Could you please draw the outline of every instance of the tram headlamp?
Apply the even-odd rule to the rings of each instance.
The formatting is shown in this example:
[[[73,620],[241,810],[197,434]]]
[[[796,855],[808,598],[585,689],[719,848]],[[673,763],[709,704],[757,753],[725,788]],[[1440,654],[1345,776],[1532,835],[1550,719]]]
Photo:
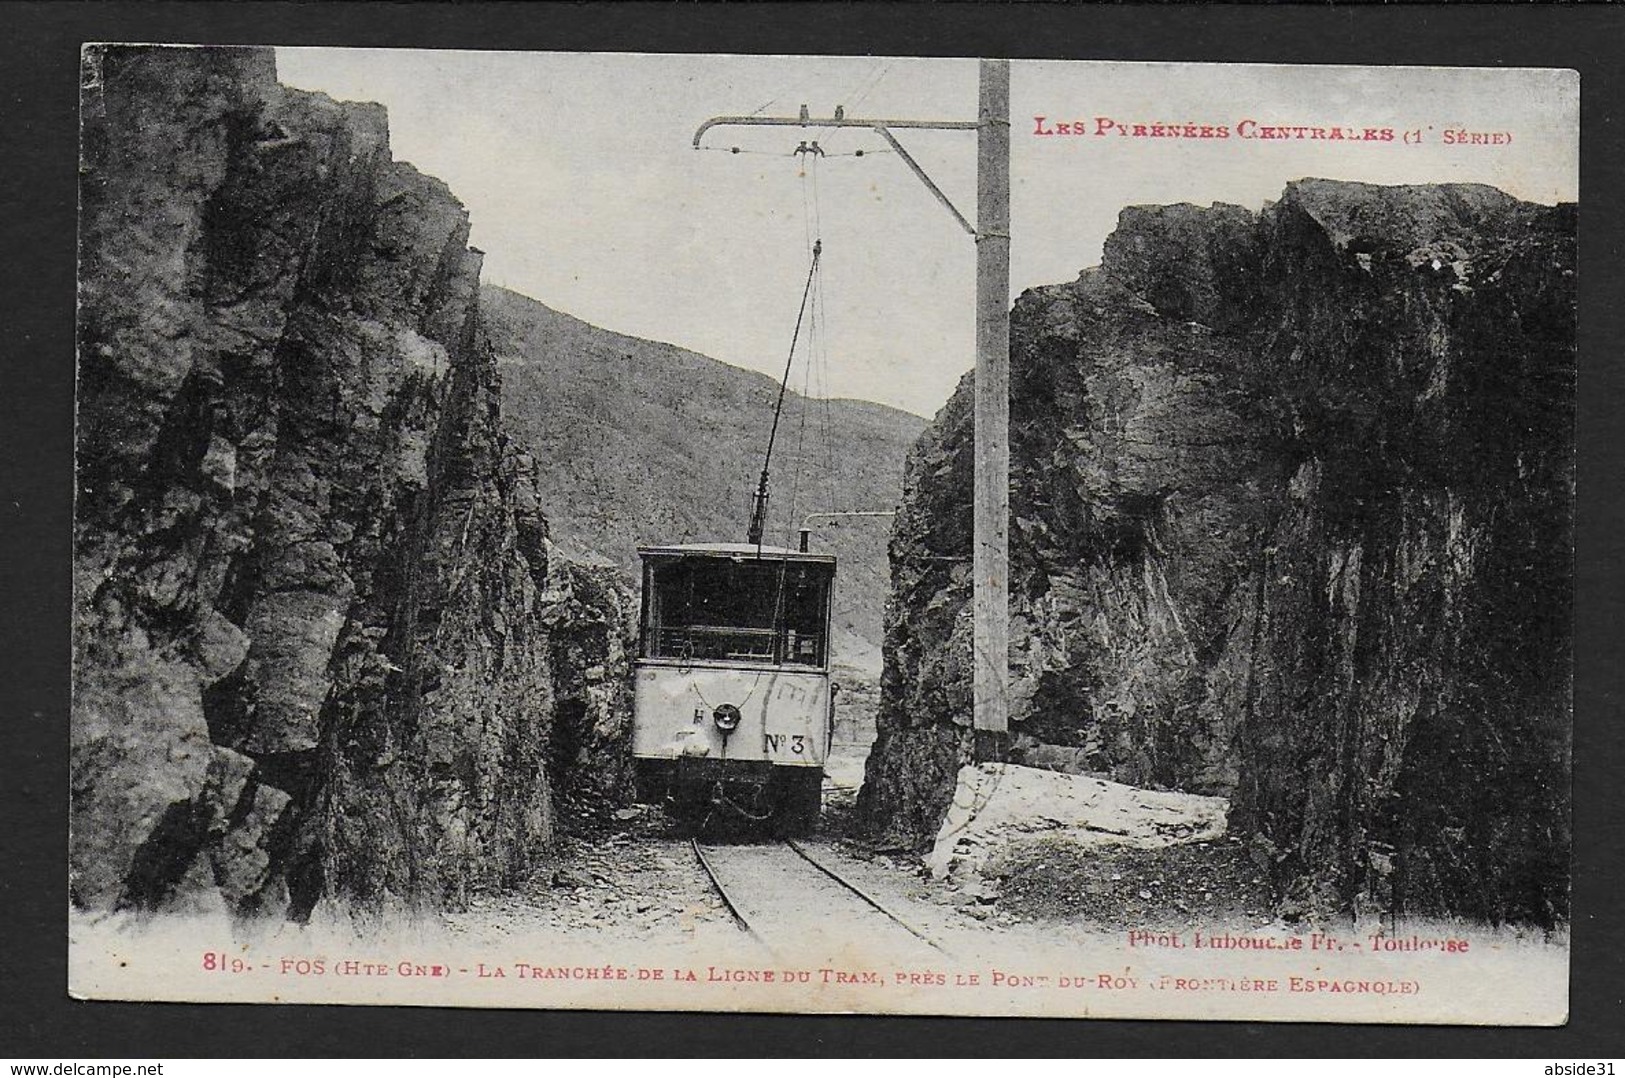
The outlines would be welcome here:
[[[738,727],[742,717],[739,708],[734,705],[725,703],[716,707],[712,714],[713,721],[716,727],[725,734],[730,733]]]

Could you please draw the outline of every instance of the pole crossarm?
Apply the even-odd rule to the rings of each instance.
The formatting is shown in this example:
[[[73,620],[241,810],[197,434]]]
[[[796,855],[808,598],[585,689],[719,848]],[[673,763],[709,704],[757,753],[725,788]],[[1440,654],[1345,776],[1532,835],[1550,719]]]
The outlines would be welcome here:
[[[693,147],[698,149],[706,132],[716,126],[788,126],[808,128],[845,127],[945,130],[978,130],[978,121],[883,119],[852,118],[843,116],[823,118],[811,118],[804,114],[798,117],[720,116],[710,118],[700,125],[693,138]]]
[[[849,118],[841,115],[825,118],[811,118],[804,109],[799,117],[727,116],[712,117],[700,125],[693,138],[693,147],[699,150],[704,136],[712,127],[729,126],[788,126],[806,128],[867,128],[879,134],[940,203],[944,206],[966,233],[976,239],[977,230],[953,204],[916,161],[891,133],[890,128],[951,131],[980,130],[980,121],[963,121]]]

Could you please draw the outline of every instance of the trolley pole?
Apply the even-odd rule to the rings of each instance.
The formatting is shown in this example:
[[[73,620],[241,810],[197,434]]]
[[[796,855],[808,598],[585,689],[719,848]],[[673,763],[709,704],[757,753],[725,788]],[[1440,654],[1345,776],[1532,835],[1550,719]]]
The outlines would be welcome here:
[[[1004,760],[1007,754],[1009,698],[1008,654],[1009,382],[1009,204],[1010,180],[1009,61],[983,59],[979,72],[976,342],[974,421],[973,678],[973,725],[977,760]]]
[[[707,131],[717,127],[780,126],[805,128],[867,128],[879,135],[964,230],[975,238],[977,263],[973,522],[973,754],[978,761],[1006,759],[1008,744],[1009,682],[1008,668],[1009,364],[1009,202],[1010,178],[1009,61],[980,60],[978,114],[976,121],[847,117],[839,107],[833,117],[812,117],[805,105],[797,117],[717,116],[702,123],[692,140],[698,150]],[[974,228],[895,137],[893,130],[977,131],[977,222]]]

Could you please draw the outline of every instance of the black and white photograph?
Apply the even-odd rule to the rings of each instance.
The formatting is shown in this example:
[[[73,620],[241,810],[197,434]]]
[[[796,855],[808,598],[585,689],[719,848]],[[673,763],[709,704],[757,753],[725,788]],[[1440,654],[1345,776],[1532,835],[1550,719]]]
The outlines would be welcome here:
[[[895,1014],[1552,1026],[1569,1015],[1579,75],[1560,69],[1298,66],[926,57],[528,52],[102,43],[81,52],[68,950],[69,988],[77,998],[662,1011]]]

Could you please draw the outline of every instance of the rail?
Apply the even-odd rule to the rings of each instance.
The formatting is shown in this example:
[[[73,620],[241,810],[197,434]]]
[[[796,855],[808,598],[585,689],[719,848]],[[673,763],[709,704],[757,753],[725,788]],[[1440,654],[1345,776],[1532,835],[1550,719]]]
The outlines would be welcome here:
[[[952,957],[950,953],[934,940],[912,925],[852,882],[812,856],[797,842],[790,840],[785,844],[816,869],[855,895],[869,906],[887,917],[924,943],[946,956]]]
[[[691,848],[697,860],[738,927],[743,931],[762,942],[723,883],[697,839],[691,839]]]
[[[954,957],[948,949],[833,868],[813,856],[797,842],[790,840],[763,849],[787,848],[803,861],[853,895],[868,907],[883,916],[926,945],[947,957]],[[771,953],[774,949],[760,931],[746,916],[738,899],[725,883],[698,839],[691,839],[691,846],[697,861],[738,927]],[[770,878],[783,881],[783,873],[774,873]]]

